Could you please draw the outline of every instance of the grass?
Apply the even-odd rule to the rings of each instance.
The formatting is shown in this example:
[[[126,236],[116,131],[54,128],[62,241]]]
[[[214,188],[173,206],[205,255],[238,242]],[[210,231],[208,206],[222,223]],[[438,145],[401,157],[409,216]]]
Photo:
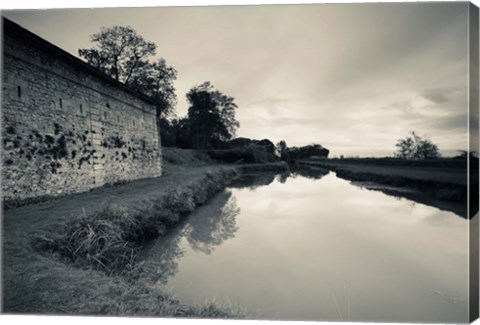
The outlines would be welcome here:
[[[4,200],[3,203],[3,209],[10,209],[19,207],[27,205],[35,204],[43,202],[48,201],[54,200],[65,196],[63,195],[54,196],[50,195],[41,195],[43,196],[39,196],[30,198],[19,199],[21,198]]]
[[[437,168],[441,167],[446,168],[450,168],[465,169],[467,164],[466,158],[441,158],[435,159],[413,160],[407,160],[395,158],[343,158],[345,159],[332,158],[324,161],[337,164],[346,164],[359,165],[357,164],[376,166],[397,166],[428,167],[433,167]]]
[[[349,171],[356,174],[362,173],[367,174],[416,180],[422,181],[422,180],[448,183],[462,185],[467,184],[466,164],[463,168],[454,167],[447,167],[443,164],[437,166],[433,165],[426,166],[418,165],[412,165],[407,160],[403,166],[400,162],[391,165],[381,164],[364,163],[363,159],[360,159],[356,162],[343,162],[343,160],[305,161],[300,161],[300,164],[304,164],[315,165],[325,167],[335,171]]]
[[[188,187],[182,186],[172,186],[160,195],[132,202],[128,206],[111,204],[89,215],[84,214],[67,226],[60,236],[53,238],[37,237],[34,241],[34,246],[44,252],[56,253],[77,265],[88,266],[105,272],[109,274],[123,274],[135,268],[137,254],[145,243],[166,233],[169,227],[177,223],[182,216],[193,211],[196,206],[203,204],[216,193],[224,188],[227,182],[236,175],[234,170],[219,169],[215,173],[206,171],[200,181],[190,183]]]
[[[243,317],[238,307],[208,302],[194,306],[185,305],[170,295],[163,292],[143,277],[136,258],[138,251],[146,241],[161,235],[184,215],[205,202],[215,193],[223,189],[227,181],[237,174],[235,167],[208,166],[192,168],[176,168],[171,164],[171,173],[160,178],[140,180],[116,186],[105,187],[53,201],[45,202],[4,211],[3,234],[3,313],[140,316],[214,317]]]
[[[392,165],[387,164],[390,160],[380,159],[353,159],[349,160],[345,159],[344,160],[302,161],[298,163],[323,167],[335,171],[337,176],[348,180],[364,182],[373,182],[389,186],[410,188],[421,192],[437,199],[460,202],[466,200],[467,196],[467,169],[463,161],[460,165],[458,160],[450,160],[440,159],[437,164],[433,161],[422,162],[412,161],[392,160]]]
[[[365,174],[382,176],[386,179],[390,178],[399,180],[430,181],[438,183],[446,183],[450,184],[463,185],[467,184],[467,174],[466,165],[462,165],[464,168],[452,167],[447,167],[443,164],[435,166],[430,162],[430,166],[417,165],[413,165],[407,160],[404,165],[400,165],[401,161],[397,162],[393,165],[365,163],[362,158],[355,163],[351,162],[344,163],[343,160],[328,160],[312,162],[305,161],[301,162],[325,167],[335,171],[348,171],[354,174]]]
[[[203,152],[165,147],[162,151],[164,161],[162,178],[145,179],[98,188],[91,191],[14,208],[3,211],[3,313],[137,316],[214,317],[242,318],[247,313],[238,306],[209,302],[193,306],[185,304],[159,289],[142,274],[143,270],[137,259],[140,248],[150,240],[164,234],[185,215],[206,202],[216,193],[224,188],[227,182],[243,171],[249,169],[269,170],[287,167],[281,163],[264,165],[232,166],[217,164]]]

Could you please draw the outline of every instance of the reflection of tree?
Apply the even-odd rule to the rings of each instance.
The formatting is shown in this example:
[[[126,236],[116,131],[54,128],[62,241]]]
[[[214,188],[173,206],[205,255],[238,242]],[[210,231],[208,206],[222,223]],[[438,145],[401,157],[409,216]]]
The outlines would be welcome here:
[[[215,247],[220,245],[226,240],[234,237],[234,233],[239,229],[236,225],[236,216],[241,212],[236,203],[236,199],[232,196],[231,192],[223,192],[210,201],[208,205],[198,210],[192,215],[187,224],[185,233],[188,241],[194,250],[203,252],[209,254],[213,251]]]
[[[242,176],[232,181],[229,185],[230,188],[248,188],[253,190],[261,186],[266,186],[272,183],[275,179],[282,184],[286,183],[288,178],[295,178],[300,176],[311,179],[318,180],[329,173],[328,170],[323,168],[310,166],[302,166],[290,165],[288,170],[279,174],[272,172],[268,172],[248,174]]]
[[[324,168],[309,166],[304,166],[290,165],[289,170],[277,176],[277,180],[282,184],[286,183],[288,178],[296,178],[300,176],[310,179],[319,180],[330,172],[326,169],[322,169]]]
[[[323,168],[310,166],[304,166],[300,167],[296,166],[291,166],[290,169],[290,175],[288,176],[293,177],[300,176],[311,179],[318,180],[322,178],[328,174],[329,170]]]
[[[178,261],[185,255],[185,242],[188,242],[193,250],[207,254],[211,254],[215,248],[234,236],[238,228],[236,224],[236,217],[240,212],[235,199],[230,191],[224,191],[208,201],[205,206],[200,207],[179,224],[168,232],[168,234],[158,239],[154,244],[143,251],[140,258],[142,262],[138,269],[139,275],[143,279],[164,284],[178,272]],[[271,184],[277,178],[282,184],[290,177],[294,178],[300,176],[318,180],[329,172],[325,170],[316,168],[291,167],[290,171],[278,175],[274,173],[268,173],[245,175],[233,182],[229,187],[242,188],[254,188]]]
[[[281,184],[285,184],[287,179],[290,175],[290,172],[286,172],[281,174],[280,173],[277,177],[277,179]]]
[[[167,235],[159,239],[150,247],[143,251],[141,259],[143,262],[139,270],[143,279],[164,284],[173,276],[178,272],[178,261],[185,255],[185,246],[184,242],[185,238],[194,250],[209,254],[213,251],[216,246],[220,245],[226,240],[234,237],[234,233],[238,230],[235,219],[240,211],[231,192],[224,191],[213,198],[205,205],[196,210],[185,220],[180,224],[172,229]]]
[[[178,272],[178,260],[185,255],[180,243],[184,227],[182,226],[177,229],[173,229],[171,233],[160,239],[145,252],[143,258],[144,262],[141,268],[143,279],[147,279],[153,282],[158,282],[165,284],[169,278]]]
[[[229,185],[229,187],[234,188],[245,188],[256,189],[257,187],[269,185],[274,181],[275,177],[275,173],[259,173],[255,174],[247,174],[240,177],[232,181]]]

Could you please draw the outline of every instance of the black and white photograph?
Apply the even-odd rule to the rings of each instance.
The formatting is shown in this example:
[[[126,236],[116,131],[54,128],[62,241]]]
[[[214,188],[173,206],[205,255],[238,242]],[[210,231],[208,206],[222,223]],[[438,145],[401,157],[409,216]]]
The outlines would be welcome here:
[[[213,5],[171,5],[84,8],[2,9],[1,67],[1,180],[2,208],[1,313],[7,315],[72,316],[289,321],[469,324],[478,318],[479,86],[479,8],[469,1],[452,2],[410,2]]]

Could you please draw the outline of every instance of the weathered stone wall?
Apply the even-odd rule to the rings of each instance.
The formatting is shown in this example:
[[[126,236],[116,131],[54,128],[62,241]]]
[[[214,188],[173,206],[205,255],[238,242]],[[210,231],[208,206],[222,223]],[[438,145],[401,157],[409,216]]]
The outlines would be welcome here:
[[[3,57],[2,146],[2,194],[5,200],[20,199],[85,191],[105,184],[142,178],[161,176],[160,144],[155,119],[155,104],[98,72],[72,56],[12,23],[4,20]]]

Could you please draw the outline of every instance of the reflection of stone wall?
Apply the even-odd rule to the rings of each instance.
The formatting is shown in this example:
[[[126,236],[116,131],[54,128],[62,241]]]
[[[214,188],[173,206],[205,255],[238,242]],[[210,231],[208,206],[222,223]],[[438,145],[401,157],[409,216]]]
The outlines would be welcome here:
[[[93,69],[84,63],[5,19],[4,28],[2,127],[3,142],[2,153],[3,166],[2,183],[4,199],[33,197],[85,191],[103,184],[148,177],[155,177],[161,174],[159,142],[155,120],[155,106],[148,99],[142,98],[127,88]]]

